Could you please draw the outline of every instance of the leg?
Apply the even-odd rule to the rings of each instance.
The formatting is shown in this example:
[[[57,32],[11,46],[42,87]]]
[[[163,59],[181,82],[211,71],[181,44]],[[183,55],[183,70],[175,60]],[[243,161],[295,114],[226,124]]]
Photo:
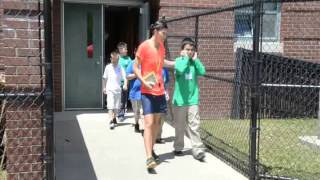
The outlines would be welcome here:
[[[192,148],[193,156],[197,159],[203,159],[204,157],[204,149],[205,151],[203,144],[201,140],[199,128],[200,128],[200,119],[197,105],[193,105],[188,107],[188,122],[187,131],[190,137]]]
[[[156,143],[161,143],[159,144],[165,143],[163,139],[161,138],[162,134],[162,127],[164,123],[164,119],[166,115],[167,114],[161,114],[160,120],[160,124],[158,132],[156,138]]]
[[[114,118],[115,118],[114,110],[116,109],[116,103],[115,105],[116,98],[115,100],[116,96],[115,94],[111,92],[107,92],[107,106],[109,117],[110,123],[109,121],[110,129],[113,129],[115,126]]]
[[[154,145],[159,134],[161,127],[161,120],[162,114],[160,113],[156,113],[158,114],[154,114],[154,119],[155,125],[153,131],[154,132],[153,137],[154,138],[153,141],[153,145]]]
[[[175,135],[174,146],[174,150],[177,151],[182,151],[184,147],[184,134],[186,126],[187,111],[186,107],[181,106],[183,107],[174,106],[174,113],[175,111],[174,118]]]
[[[158,101],[162,99],[162,97],[158,97],[151,95],[142,95],[142,104],[144,113],[144,140],[147,159],[147,168],[153,168],[157,165],[156,161],[157,157],[155,153],[153,152],[153,148],[158,131],[160,124],[160,120],[162,111],[165,111],[166,106],[161,106],[162,104]]]
[[[133,110],[135,122],[135,124],[138,124],[139,123],[140,115],[140,111],[141,105],[140,105],[138,100],[131,100],[131,102]]]
[[[158,114],[149,114],[144,116],[144,139],[145,147],[147,158],[153,157],[152,156],[152,152],[156,136],[157,132],[158,132],[160,115]]]
[[[126,110],[127,96],[127,92],[129,91],[121,89],[121,100],[120,107],[119,111],[118,116],[121,120],[124,120],[125,110]]]
[[[131,100],[131,102],[134,114],[135,122],[134,128],[135,132],[140,132],[139,124],[140,116],[140,112],[141,104],[139,100]]]

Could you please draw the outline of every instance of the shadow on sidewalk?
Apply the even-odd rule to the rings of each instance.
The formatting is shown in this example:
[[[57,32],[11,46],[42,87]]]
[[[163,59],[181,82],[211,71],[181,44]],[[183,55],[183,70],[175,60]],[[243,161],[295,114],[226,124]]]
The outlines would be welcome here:
[[[56,176],[56,180],[78,180],[82,179],[91,180],[96,180],[98,179],[95,173],[92,162],[89,155],[79,123],[77,119],[77,114],[71,115],[66,116],[64,112],[64,115],[55,115],[55,160]]]

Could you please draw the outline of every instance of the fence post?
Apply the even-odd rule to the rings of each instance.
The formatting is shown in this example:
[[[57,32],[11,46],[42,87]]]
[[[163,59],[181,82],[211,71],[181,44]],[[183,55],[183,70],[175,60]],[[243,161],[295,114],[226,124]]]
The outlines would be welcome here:
[[[318,99],[319,97],[318,104],[318,113],[317,128],[316,130],[317,132],[316,131],[317,139],[320,139],[320,91],[318,88],[319,92],[319,96]]]
[[[259,46],[261,30],[261,8],[262,2],[259,0],[254,0],[253,7],[254,18],[253,35],[253,44],[252,67],[252,72],[251,95],[251,111],[250,134],[250,163],[250,180],[255,180],[258,178],[257,159],[257,123],[259,111],[259,103],[260,98],[259,91],[259,81],[260,71],[259,50]]]
[[[196,16],[195,29],[195,46],[197,52],[198,50],[198,34],[199,20],[199,16]]]
[[[46,152],[45,156],[46,168],[46,178],[44,179],[50,180],[54,180],[54,165],[53,160],[54,156],[53,151],[53,144],[54,140],[53,133],[53,93],[52,62],[52,31],[51,0],[44,0],[43,8],[44,10],[44,27],[45,33],[44,31],[45,38],[44,36],[45,42],[45,74],[46,72],[45,80],[46,86],[45,84],[44,101],[44,106],[45,110],[44,119],[44,123],[46,135]]]

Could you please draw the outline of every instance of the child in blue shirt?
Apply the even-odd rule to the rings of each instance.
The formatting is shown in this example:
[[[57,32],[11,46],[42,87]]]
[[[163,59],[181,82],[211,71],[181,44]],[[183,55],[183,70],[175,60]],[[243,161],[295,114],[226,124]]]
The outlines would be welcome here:
[[[140,132],[139,122],[141,113],[141,83],[139,79],[137,79],[137,78],[133,71],[133,62],[134,64],[133,60],[128,66],[126,70],[126,77],[130,82],[129,81],[130,88],[129,95],[129,99],[131,102],[134,114],[135,121],[135,125],[134,128],[135,132]]]

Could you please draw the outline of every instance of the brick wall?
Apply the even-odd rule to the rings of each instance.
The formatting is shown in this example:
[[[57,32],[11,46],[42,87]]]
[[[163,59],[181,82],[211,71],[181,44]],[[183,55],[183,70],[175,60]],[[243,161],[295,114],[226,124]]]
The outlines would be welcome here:
[[[2,23],[3,13],[2,2],[0,2],[0,48],[2,48],[4,46],[2,38],[3,38],[3,28]],[[0,76],[1,80],[0,84],[1,82],[3,83],[5,82],[4,69],[3,59],[0,55]]]
[[[198,53],[204,65],[206,66],[207,74],[212,75],[216,75],[223,77],[233,78],[234,64],[234,37],[234,19],[233,12],[224,12],[215,14],[199,17],[199,32]],[[232,84],[219,81],[201,78],[199,83],[200,87],[200,116],[205,119],[220,118],[224,118],[230,115],[231,110]],[[201,1],[183,0],[170,1],[168,0],[160,0],[160,16],[164,15],[169,19],[175,17],[180,17],[197,13],[214,7],[229,6],[233,4],[234,0],[221,1],[223,0],[199,0]],[[188,36],[194,37],[195,31],[195,18],[193,18],[175,22],[169,23],[169,36],[168,41],[170,57],[173,58],[178,56],[180,49],[180,43],[183,37]]]
[[[281,26],[281,39],[284,45],[284,55],[296,58],[298,58],[314,62],[320,62],[320,18],[320,2],[305,2],[303,3],[284,3],[282,7]]]
[[[27,92],[31,89],[37,91],[40,87],[40,53],[39,42],[38,7],[37,1],[14,0],[2,0],[0,7],[2,7],[1,14],[4,13],[1,17],[0,21],[2,24],[2,36],[0,50],[0,54],[1,62],[4,66],[6,81],[6,89],[10,89],[16,92]],[[41,116],[41,103],[26,101],[16,101],[8,101],[6,114],[7,150],[7,171],[9,180],[31,180],[43,179],[44,175],[44,164],[42,158],[45,146]],[[43,30],[43,21],[40,26]],[[42,34],[44,33],[40,30]]]

